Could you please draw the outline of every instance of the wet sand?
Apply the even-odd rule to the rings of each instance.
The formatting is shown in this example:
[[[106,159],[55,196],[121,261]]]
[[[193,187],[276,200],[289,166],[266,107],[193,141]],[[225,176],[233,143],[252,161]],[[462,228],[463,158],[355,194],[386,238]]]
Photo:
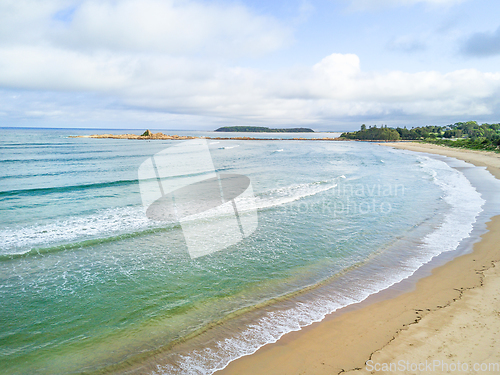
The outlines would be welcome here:
[[[488,232],[483,235],[481,241],[475,244],[472,253],[460,256],[445,264],[432,270],[432,274],[419,280],[414,290],[386,299],[372,297],[373,303],[366,302],[335,313],[323,320],[300,331],[287,334],[275,344],[266,345],[254,354],[234,361],[216,374],[336,374],[345,372],[354,374],[385,373],[412,374],[425,372],[446,373],[446,365],[451,373],[459,373],[451,366],[467,366],[467,370],[461,373],[499,373],[500,359],[500,338],[497,334],[500,330],[500,215],[488,222]],[[453,149],[441,146],[406,142],[402,143],[384,143],[383,145],[415,151],[434,153],[460,159],[479,166],[485,166],[495,177],[500,179],[500,155],[488,152]],[[388,371],[384,371],[384,362]]]

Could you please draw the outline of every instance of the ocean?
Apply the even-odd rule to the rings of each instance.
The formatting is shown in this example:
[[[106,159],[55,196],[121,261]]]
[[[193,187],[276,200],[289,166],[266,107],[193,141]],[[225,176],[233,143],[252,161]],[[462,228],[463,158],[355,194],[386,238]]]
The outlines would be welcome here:
[[[0,131],[0,360],[4,374],[137,373],[166,374],[210,374],[235,359],[246,355],[292,331],[323,319],[326,315],[403,281],[436,257],[457,252],[475,232],[483,230],[489,212],[498,210],[498,202],[490,203],[488,195],[472,183],[475,178],[488,179],[487,172],[470,164],[358,142],[300,141],[249,141],[223,140],[206,142],[216,173],[245,175],[251,182],[257,226],[233,244],[203,256],[192,258],[185,224],[152,220],[143,207],[138,171],[142,163],[154,155],[177,146],[183,141],[70,138],[69,135],[96,134],[97,130],[65,129],[4,129]],[[209,215],[199,219],[223,236],[227,227],[211,223]],[[177,132],[181,135],[221,135],[208,132]],[[290,138],[298,134],[278,136]]]

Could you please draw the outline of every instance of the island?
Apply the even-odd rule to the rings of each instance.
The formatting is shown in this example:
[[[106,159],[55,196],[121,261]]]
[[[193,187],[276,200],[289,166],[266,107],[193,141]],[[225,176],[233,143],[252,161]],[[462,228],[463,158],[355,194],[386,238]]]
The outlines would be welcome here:
[[[345,141],[348,139],[342,138],[330,138],[326,137],[316,138],[305,138],[301,137],[291,138],[262,138],[242,136],[238,137],[217,137],[195,136],[190,136],[168,135],[160,132],[154,133],[148,129],[140,135],[134,134],[101,134],[70,136],[68,138],[86,138],[109,139],[118,139],[141,140],[183,140],[198,139],[223,140],[250,140],[273,141],[291,140],[308,141]],[[279,129],[270,129],[274,131]],[[314,131],[309,129],[311,133]],[[284,130],[290,130],[289,128]]]
[[[153,133],[148,129],[140,135],[132,134],[99,134],[76,136],[69,136],[69,138],[88,138],[119,139],[126,139],[149,140],[186,140],[200,138],[198,137],[190,136],[168,135],[161,132]]]
[[[276,133],[310,133],[315,131],[308,128],[273,128],[253,126],[229,126],[227,127],[221,127],[215,130],[215,132],[255,132]]]

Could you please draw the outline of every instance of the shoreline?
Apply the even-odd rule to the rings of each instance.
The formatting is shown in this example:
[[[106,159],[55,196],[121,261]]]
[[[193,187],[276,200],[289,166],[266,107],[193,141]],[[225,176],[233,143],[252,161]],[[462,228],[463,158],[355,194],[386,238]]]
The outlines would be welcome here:
[[[463,361],[476,362],[500,362],[500,354],[493,352],[497,342],[488,341],[489,350],[482,346],[476,351],[471,351],[468,345],[455,345],[453,353],[439,357],[439,352],[447,352],[448,340],[452,346],[451,334],[455,331],[457,336],[464,333],[462,327],[468,319],[466,315],[472,299],[471,294],[481,295],[495,289],[484,285],[500,285],[500,264],[494,265],[500,261],[500,216],[496,216],[487,223],[487,232],[481,236],[481,241],[474,244],[472,252],[455,258],[445,264],[432,269],[431,275],[418,279],[414,290],[398,293],[390,288],[374,295],[356,306],[352,305],[333,313],[322,321],[283,336],[278,342],[264,346],[252,355],[237,359],[215,374],[335,374],[344,372],[366,374],[365,364],[369,359],[376,363],[392,363],[403,360],[418,364],[430,358],[438,358],[443,362]],[[381,144],[411,151],[424,152],[448,156],[486,167],[493,176],[500,180],[500,155],[482,151],[460,150],[434,145],[400,142]],[[441,340],[434,339],[434,346],[428,346],[429,338],[441,334],[447,337]],[[472,338],[477,330],[477,322],[470,322],[469,333]],[[494,325],[500,310],[500,304],[497,299],[497,315],[493,314],[488,324]],[[458,327],[448,327],[457,319],[462,326]],[[420,357],[412,352],[414,346],[419,348]],[[447,308],[453,309],[453,314],[456,318],[451,319]],[[482,302],[490,297],[483,296]],[[443,325],[443,332],[438,331]],[[463,352],[458,353],[460,346]],[[422,338],[427,333],[427,339]],[[431,332],[428,327],[433,327]]]
[[[195,136],[189,136],[169,135],[161,133],[153,133],[149,136],[145,136],[133,134],[97,134],[89,135],[67,136],[70,138],[82,138],[105,139],[117,139],[140,140],[187,140],[196,139],[219,140],[241,140],[264,141],[280,141],[285,140],[314,141],[351,141],[349,140],[338,137],[334,138],[325,137],[321,138],[304,138],[300,137],[296,138],[265,138],[247,137],[243,136],[239,137],[217,137]],[[265,134],[271,134],[270,132]]]

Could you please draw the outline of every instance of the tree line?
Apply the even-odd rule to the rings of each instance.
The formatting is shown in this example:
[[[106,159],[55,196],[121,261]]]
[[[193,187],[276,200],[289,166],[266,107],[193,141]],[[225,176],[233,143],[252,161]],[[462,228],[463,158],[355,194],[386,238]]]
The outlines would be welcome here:
[[[367,128],[364,123],[359,131],[342,133],[341,137],[346,139],[361,140],[418,140],[430,143],[441,144],[453,147],[461,147],[475,149],[479,149],[500,151],[500,123],[496,123],[492,124],[484,123],[480,125],[475,121],[469,121],[465,122],[458,122],[453,124],[442,126],[430,126],[414,127],[410,129],[398,127],[396,128],[371,126]]]

